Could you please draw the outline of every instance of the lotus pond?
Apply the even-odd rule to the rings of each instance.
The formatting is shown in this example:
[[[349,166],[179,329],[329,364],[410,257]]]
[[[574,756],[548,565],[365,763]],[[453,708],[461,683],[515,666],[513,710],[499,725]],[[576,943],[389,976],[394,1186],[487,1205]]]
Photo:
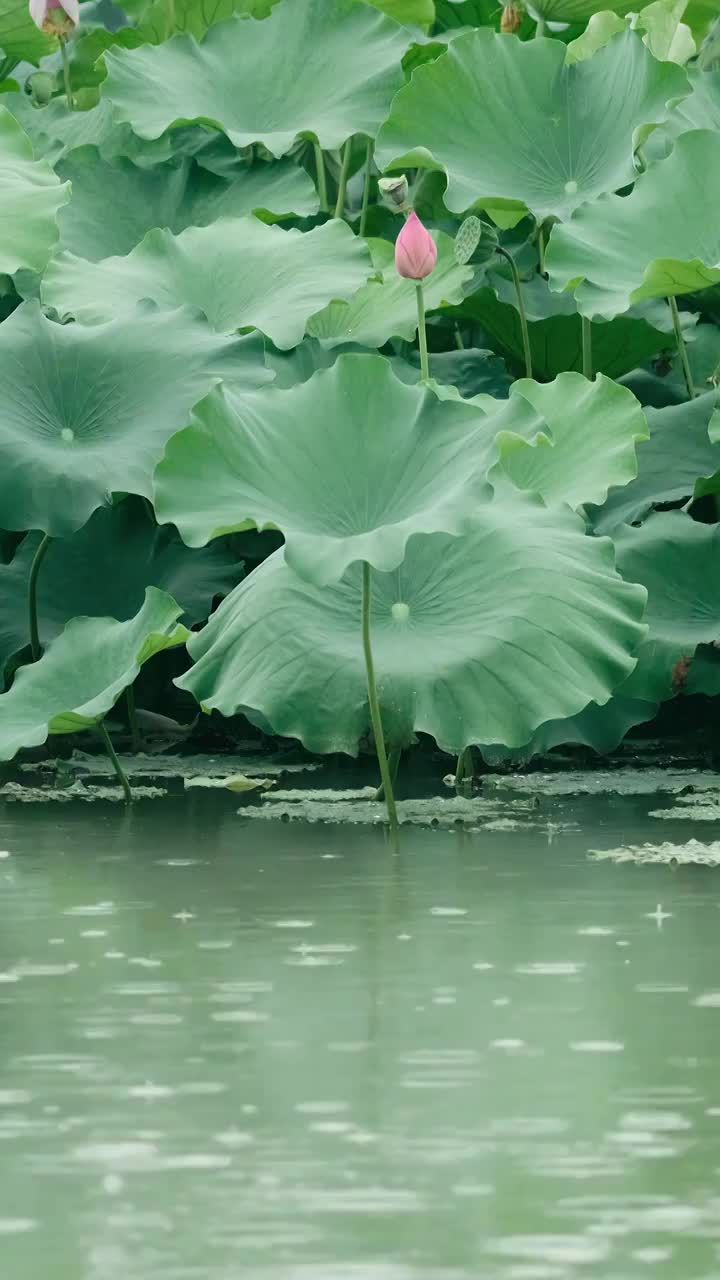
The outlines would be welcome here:
[[[495,828],[402,826],[400,855],[389,857],[382,826],[251,820],[236,796],[197,787],[170,801],[6,805],[0,810],[0,1210],[4,1277],[27,1280],[47,1270],[48,1253],[56,1280],[639,1280],[650,1272],[668,1280],[706,1280],[720,1268],[720,988],[716,870],[680,864],[628,865],[588,853],[670,841],[679,859],[691,840],[707,842],[716,825],[682,814],[703,793],[687,794],[687,774],[664,773],[668,791],[637,794],[659,777],[646,767],[617,772],[612,791],[556,796],[545,774],[533,790],[505,789],[495,798]],[[555,789],[568,792],[568,775],[553,775]],[[674,817],[649,817],[650,809],[674,810]]]

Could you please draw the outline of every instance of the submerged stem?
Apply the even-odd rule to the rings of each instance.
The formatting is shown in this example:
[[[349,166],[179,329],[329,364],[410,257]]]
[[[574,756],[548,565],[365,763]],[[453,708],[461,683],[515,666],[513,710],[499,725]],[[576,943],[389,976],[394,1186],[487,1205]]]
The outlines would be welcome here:
[[[364,560],[362,566],[362,638],[367,677],[368,698],[371,720],[388,818],[392,832],[397,833],[398,822],[392,780],[386,750],[375,676],[370,633],[371,600],[370,595],[370,565]]]
[[[28,597],[30,642],[33,661],[37,661],[41,655],[38,625],[37,598],[37,581],[40,568],[52,540],[49,535],[44,535],[36,551],[31,567],[28,582]]]
[[[344,213],[348,175],[351,152],[351,146],[352,140],[350,137],[346,142],[343,150],[334,218],[342,218]]]
[[[396,782],[399,766],[402,754],[402,748],[392,748],[389,754],[389,767],[392,784],[394,788]],[[385,799],[384,787],[382,783],[376,790],[375,799],[380,801]]]
[[[328,212],[328,206],[327,183],[324,158],[319,142],[313,143],[316,164],[317,184],[320,208],[320,212]]]
[[[501,246],[497,246],[497,250],[507,261],[510,267],[516,294],[521,330],[526,376],[532,379],[532,360],[529,333],[520,277],[516,264],[511,254]]]
[[[474,765],[473,761],[472,748],[468,745],[460,754],[457,759],[455,782],[455,786],[458,787],[465,781],[470,781],[474,775]]]
[[[369,199],[372,167],[373,151],[373,143],[371,138],[368,138],[364,174],[364,179],[363,194],[359,226],[359,235],[361,238],[365,236]]]
[[[136,754],[140,752],[142,744],[139,726],[133,685],[129,685],[126,689],[125,693],[127,708],[129,731],[130,729],[132,751]]]
[[[109,758],[112,764],[119,782],[123,790],[126,804],[131,804],[133,799],[129,783],[118,758],[104,722],[101,719],[96,726],[102,739]]]
[[[67,49],[67,36],[60,36],[59,40],[61,52],[65,92],[66,96],[68,109],[73,112],[75,106],[72,91],[69,60]]]
[[[582,370],[584,377],[589,380],[593,378],[592,357],[592,331],[591,322],[589,318],[582,316],[581,321],[582,347]]]
[[[678,353],[681,363],[689,399],[695,398],[695,393],[686,345],[682,332],[679,312],[675,298],[671,295],[668,299],[671,312]]]
[[[416,280],[416,289],[418,320],[418,339],[421,363],[421,380],[427,380],[429,377],[429,365],[427,344],[427,340],[423,286],[422,280]]]

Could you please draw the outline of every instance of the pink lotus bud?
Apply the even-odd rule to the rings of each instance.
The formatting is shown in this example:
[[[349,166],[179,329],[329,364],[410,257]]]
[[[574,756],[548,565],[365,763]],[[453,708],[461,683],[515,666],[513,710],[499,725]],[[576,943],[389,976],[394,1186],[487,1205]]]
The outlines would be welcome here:
[[[30,16],[37,27],[48,35],[61,36],[69,36],[80,21],[79,0],[29,0],[29,10]]]
[[[430,234],[413,210],[407,219],[396,241],[395,248],[395,263],[398,273],[403,277],[416,280],[422,280],[432,272],[437,262],[437,248]]]

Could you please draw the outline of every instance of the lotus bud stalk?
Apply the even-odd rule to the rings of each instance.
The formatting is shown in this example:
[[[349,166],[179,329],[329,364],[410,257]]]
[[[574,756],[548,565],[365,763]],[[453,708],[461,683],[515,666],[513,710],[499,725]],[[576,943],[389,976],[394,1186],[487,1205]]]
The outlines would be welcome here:
[[[398,273],[405,278],[421,281],[431,274],[437,264],[437,248],[435,242],[414,211],[408,217],[396,241],[395,248],[395,263]]]
[[[46,34],[57,37],[65,37],[70,36],[80,21],[79,0],[29,0],[29,10],[30,16],[37,27]]]

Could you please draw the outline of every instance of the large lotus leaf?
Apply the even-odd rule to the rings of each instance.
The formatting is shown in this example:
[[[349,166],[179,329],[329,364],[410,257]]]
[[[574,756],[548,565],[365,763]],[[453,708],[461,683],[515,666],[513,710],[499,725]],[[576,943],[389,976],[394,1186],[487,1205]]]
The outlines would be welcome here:
[[[55,637],[72,617],[95,614],[124,620],[133,616],[142,604],[145,588],[150,585],[166,590],[180,605],[184,622],[191,625],[207,617],[215,595],[226,595],[238,581],[242,566],[221,541],[201,550],[189,550],[172,527],[157,528],[141,499],[129,497],[116,505],[96,511],[85,527],[67,539],[54,540],[48,548],[38,580],[37,594],[40,638],[44,646]],[[28,644],[28,576],[41,534],[28,533],[9,564],[0,568],[0,683],[7,660]]]
[[[540,494],[547,503],[565,502],[575,507],[587,502],[603,502],[611,485],[623,485],[637,476],[636,442],[648,439],[647,421],[632,392],[601,375],[591,382],[578,373],[566,372],[547,385],[524,379],[513,383],[507,404],[491,416],[500,459],[488,475],[493,482],[501,473],[507,475],[518,488]]]
[[[80,257],[96,261],[112,256],[128,254],[152,228],[166,228],[176,234],[191,226],[206,226],[223,217],[260,214],[266,222],[294,215],[308,216],[318,211],[316,190],[307,172],[289,160],[245,166],[228,181],[217,176],[185,156],[145,170],[121,156],[110,162],[103,160],[95,146],[79,148],[57,165],[58,174],[72,183],[71,203],[61,211],[59,219],[61,247]]]
[[[657,712],[659,704],[624,695],[622,685],[602,707],[592,702],[576,715],[569,718],[549,721],[539,727],[526,745],[518,749],[510,749],[499,747],[481,747],[483,758],[491,765],[512,762],[521,764],[538,755],[544,755],[556,748],[567,745],[585,746],[601,754],[613,751],[623,740],[631,728],[651,720]]]
[[[52,165],[78,147],[96,145],[106,159],[119,155],[129,156],[139,165],[150,165],[169,160],[175,153],[175,140],[177,136],[185,137],[186,131],[154,142],[145,141],[135,136],[128,126],[116,124],[110,102],[104,101],[88,110],[69,111],[64,98],[55,97],[43,108],[34,107],[25,93],[10,93],[3,96],[3,104],[16,118],[32,139],[35,156],[44,158]]]
[[[570,293],[551,293],[543,277],[536,274],[522,282],[523,299],[528,325],[533,376],[549,381],[565,370],[581,371],[583,366],[582,322],[573,297]],[[612,321],[592,324],[592,362],[594,372],[617,378],[635,368],[651,356],[675,342],[668,332],[672,325],[670,314],[665,304],[655,302],[640,305],[627,314]],[[487,335],[518,368],[524,368],[524,352],[520,319],[513,285],[501,272],[493,270],[486,273],[488,286],[477,289],[448,314],[480,324]]]
[[[200,46],[190,37],[181,36],[159,46],[126,51],[111,51],[105,56],[108,73],[101,94],[113,103],[117,116],[143,138],[156,139],[172,126],[194,122],[221,129],[240,148],[260,141],[276,158],[287,154],[299,136],[317,139],[324,149],[336,149],[356,132],[374,137],[403,78],[400,62],[408,42],[407,31],[368,5],[339,0],[294,0],[280,5],[263,21],[236,17],[212,27]]]
[[[13,61],[25,61],[37,65],[41,59],[57,47],[56,42],[41,32],[32,20],[29,13],[28,0],[0,0],[0,49],[5,56]]]
[[[688,72],[692,91],[688,96],[675,104],[664,125],[663,132],[676,136],[689,130],[706,129],[720,132],[720,71],[700,71],[692,67]]]
[[[684,65],[696,52],[696,46],[689,27],[681,20],[687,5],[687,0],[655,0],[628,17],[633,29],[643,33],[644,42],[656,58]],[[618,14],[604,7],[591,17],[584,32],[568,45],[568,60],[574,61],[590,57],[617,33],[625,28],[626,23]]]
[[[490,209],[498,221],[517,221],[526,208],[540,219],[551,215],[565,219],[580,205],[634,180],[633,141],[639,127],[661,122],[667,114],[666,103],[689,89],[685,72],[671,64],[657,62],[634,33],[620,34],[588,61],[566,65],[564,44],[556,40],[525,42],[484,29],[456,39],[441,58],[417,69],[410,83],[397,94],[377,141],[376,159],[380,168],[401,168],[416,165],[444,170],[449,178],[444,203],[456,213],[476,204]]]
[[[150,658],[164,649],[184,643],[189,633],[185,627],[176,623],[182,609],[164,592],[149,586],[142,608],[129,622],[97,617],[74,618],[52,643],[40,660],[19,670],[9,691],[0,696],[0,760],[12,759],[21,748],[37,746],[45,742],[49,735],[77,732],[101,721],[125,688],[133,683],[142,665]]]
[[[417,330],[417,303],[415,281],[400,276],[395,268],[393,245],[384,240],[375,239],[368,241],[376,278],[363,285],[349,302],[332,302],[309,321],[307,332],[328,345],[351,342],[366,346],[380,347],[394,336],[412,340]],[[441,231],[434,235],[438,248],[438,260],[434,270],[424,282],[425,309],[429,312],[446,304],[459,303],[463,296],[463,285],[473,277],[473,267],[457,264],[452,239]]]
[[[638,665],[622,690],[630,696],[652,701],[669,698],[678,687],[676,665],[683,659],[692,658],[697,646],[720,638],[720,526],[697,523],[682,511],[654,513],[641,527],[622,526],[614,535],[618,568],[627,580],[641,583],[649,591],[646,618],[650,631],[638,653]]]
[[[338,581],[352,562],[365,559],[379,570],[391,571],[401,562],[408,537],[417,532],[462,533],[488,491],[484,475],[494,436],[482,411],[459,400],[440,400],[433,391],[400,382],[384,357],[349,353],[296,387],[241,398],[221,387],[194,409],[192,424],[170,441],[155,477],[155,505],[159,521],[173,521],[189,546],[200,546],[222,533],[250,527],[279,528],[285,536],[287,560],[297,572],[318,585]]]
[[[384,726],[389,742],[404,746],[416,731],[431,734],[444,749],[458,751],[473,741],[521,747],[547,718],[576,714],[591,698],[602,703],[634,665],[632,654],[643,634],[644,589],[623,582],[614,570],[611,543],[585,536],[568,508],[551,510],[519,497],[480,508],[472,533],[453,538],[443,534],[412,536],[403,562],[394,572],[374,575],[372,586],[372,639]],[[206,707],[230,715],[246,707],[270,723],[276,733],[300,739],[311,751],[353,753],[369,726],[363,653],[360,636],[360,566],[354,565],[337,584],[322,589],[296,576],[280,551],[271,556],[224,601],[205,629],[188,643],[195,666],[176,682]]]
[[[581,313],[611,319],[641,299],[689,293],[720,281],[720,223],[714,213],[720,201],[720,134],[700,129],[680,135],[668,159],[651,164],[627,197],[608,195],[577,211],[569,222],[552,230],[545,261],[552,289],[573,289]]]
[[[160,43],[175,33],[194,36],[199,41],[211,26],[224,21],[236,14],[261,18],[267,17],[273,6],[279,0],[173,0],[171,11],[167,0],[148,0],[148,2],[136,7],[135,16],[140,18],[139,31],[147,42]],[[172,11],[172,30],[170,26],[170,15]]]
[[[46,162],[34,159],[31,141],[18,123],[4,107],[0,105],[0,273],[12,274],[21,269],[43,271],[58,237],[57,218],[58,210],[70,197],[69,186],[62,183]]]
[[[720,449],[708,438],[708,425],[718,402],[717,392],[709,392],[692,401],[659,409],[647,408],[645,412],[650,430],[650,439],[641,445],[638,453],[639,475],[623,488],[611,489],[602,506],[588,512],[596,532],[603,534],[610,533],[624,523],[633,523],[643,519],[655,504],[677,502],[689,497],[697,491],[700,478],[711,476],[720,468]]]
[[[216,331],[230,333],[243,327],[256,326],[281,348],[290,348],[302,340],[308,318],[334,298],[351,297],[373,270],[367,250],[345,222],[335,219],[306,233],[269,226],[253,218],[223,218],[206,227],[190,227],[176,237],[168,230],[152,230],[129,255],[92,263],[63,252],[51,262],[42,285],[42,299],[63,315],[71,315],[83,323],[93,324],[130,311],[145,297],[170,308],[189,303],[200,308]]]
[[[152,472],[169,437],[188,421],[190,410],[222,377],[244,378],[246,386],[258,386],[272,377],[258,361],[253,340],[249,357],[244,356],[247,340],[229,340],[213,334],[201,317],[190,311],[165,312],[146,303],[129,316],[94,327],[56,324],[44,317],[35,301],[20,306],[0,327],[0,385],[3,405],[0,414],[0,509],[3,525],[12,529],[40,529],[54,536],[65,536],[81,527],[96,508],[106,503],[111,492],[130,492],[150,497]]]

